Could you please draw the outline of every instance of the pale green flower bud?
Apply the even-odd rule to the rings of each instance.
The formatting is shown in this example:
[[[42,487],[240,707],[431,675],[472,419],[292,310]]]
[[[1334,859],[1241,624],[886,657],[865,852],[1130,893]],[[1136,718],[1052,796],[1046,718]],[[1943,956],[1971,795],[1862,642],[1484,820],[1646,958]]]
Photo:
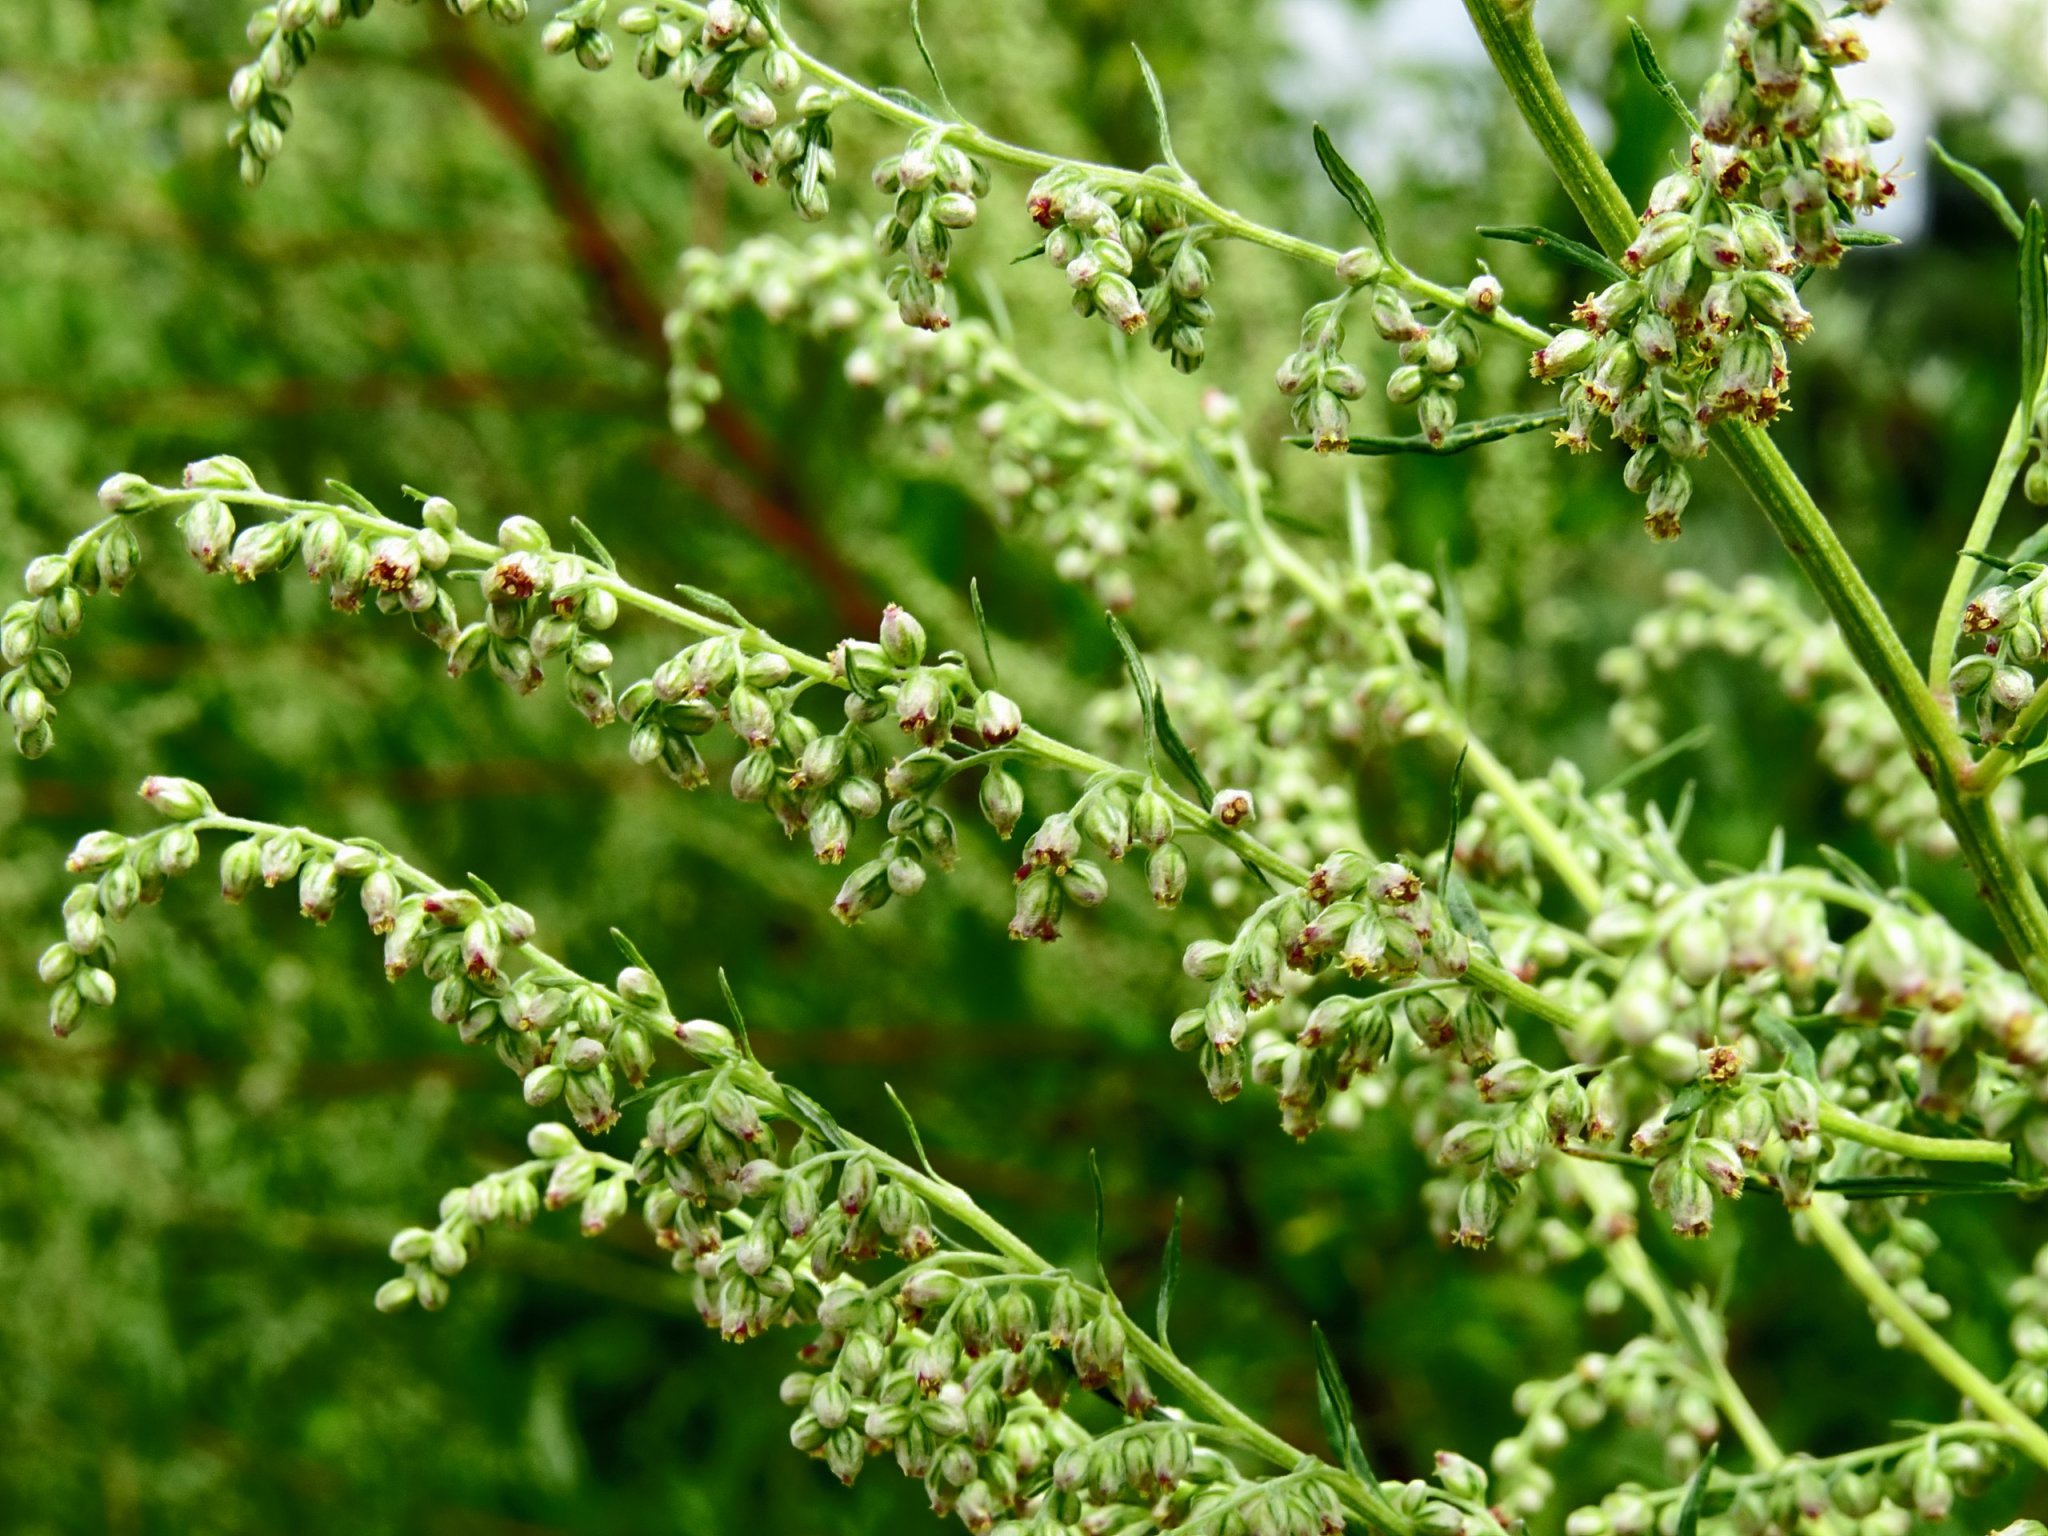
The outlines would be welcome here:
[[[109,513],[132,514],[149,510],[160,503],[160,494],[154,486],[141,476],[125,472],[109,476],[98,488],[97,495],[100,505]]]
[[[139,792],[147,804],[161,815],[176,821],[190,820],[215,812],[209,795],[203,787],[191,780],[153,774],[142,782]]]

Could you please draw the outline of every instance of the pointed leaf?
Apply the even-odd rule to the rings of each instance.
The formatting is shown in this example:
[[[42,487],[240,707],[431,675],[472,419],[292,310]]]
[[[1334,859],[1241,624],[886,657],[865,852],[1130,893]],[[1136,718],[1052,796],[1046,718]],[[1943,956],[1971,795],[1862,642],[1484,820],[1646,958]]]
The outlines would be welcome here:
[[[754,1058],[743,1014],[724,968],[720,967],[717,972],[719,984],[730,1016],[742,1056],[751,1062]]]
[[[1575,239],[1537,225],[1501,226],[1488,225],[1477,227],[1477,233],[1484,238],[1527,245],[1535,249],[1549,251],[1602,276],[1611,282],[1627,280],[1627,274],[1617,263],[1597,250]]]
[[[609,931],[616,945],[629,964],[651,972],[652,970],[636,946],[625,933],[616,927],[612,927]]]
[[[1712,725],[1702,725],[1666,743],[1661,747],[1618,772],[1589,797],[1593,799],[1621,788],[1652,772],[1675,758],[1704,746],[1714,733]]]
[[[878,86],[875,93],[894,105],[934,122],[943,121],[943,115],[913,93],[896,86]]]
[[[1356,1427],[1350,1395],[1327,1337],[1318,1322],[1311,1327],[1315,1351],[1318,1404],[1325,1432],[1338,1463],[1368,1487],[1377,1490],[1378,1480],[1372,1470]]]
[[[1438,589],[1443,620],[1442,666],[1448,696],[1453,707],[1461,715],[1466,711],[1469,700],[1469,651],[1467,627],[1461,597],[1450,567],[1447,545],[1440,542],[1437,554]]]
[[[1363,181],[1342,157],[1320,124],[1313,125],[1314,144],[1317,156],[1328,178],[1366,226],[1382,255],[1390,252],[1384,219],[1372,194]]]
[[[1474,447],[1529,432],[1563,427],[1569,415],[1562,407],[1478,419],[1455,426],[1436,444],[1422,435],[1398,436],[1353,435],[1348,442],[1347,453],[1359,456],[1384,456],[1408,453],[1443,456],[1459,453]],[[1302,448],[1313,448],[1314,438],[1304,435],[1289,435],[1283,441]]]
[[[1455,847],[1462,812],[1462,778],[1468,747],[1461,750],[1453,771],[1450,788],[1450,815],[1443,856],[1441,893],[1454,925],[1469,938],[1490,946],[1490,935],[1456,870]]]
[[[911,0],[909,11],[911,28],[916,48],[930,75],[937,91],[940,103],[948,117],[960,121],[960,115],[951,102],[935,61],[925,38],[921,23],[919,0]]]
[[[371,517],[381,518],[385,515],[363,494],[338,479],[328,478],[324,482],[331,491],[355,510]]]
[[[1893,246],[1901,243],[1900,237],[1885,232],[1860,229],[1842,229],[1837,233],[1838,242],[1846,248],[1860,247],[1871,248]]]
[[[2044,220],[2041,205],[2037,202],[2029,204],[2023,227],[2019,261],[2019,289],[2022,407],[2030,412],[2037,397],[2043,372],[2044,354],[2048,354],[2048,270],[2044,264]]]
[[[1697,133],[1700,126],[1699,121],[1681,94],[1673,84],[1657,57],[1649,36],[1635,19],[1631,17],[1629,24],[1632,46],[1637,67],[1645,79],[1690,132]]]
[[[999,681],[998,671],[994,659],[988,624],[978,586],[978,578],[970,578],[970,592],[971,606],[978,628],[991,686]]]
[[[1169,1322],[1172,1304],[1178,1284],[1181,1260],[1181,1226],[1184,1201],[1177,1198],[1172,1221],[1163,1252],[1156,1315],[1156,1337],[1161,1346],[1171,1352],[1169,1337]]]
[[[783,1098],[793,1112],[831,1148],[843,1150],[850,1145],[848,1138],[828,1111],[814,1099],[802,1091],[784,1084],[781,1088]]]
[[[616,571],[616,561],[598,538],[580,518],[571,516],[569,520],[573,531],[590,549],[592,558],[607,570]]]
[[[483,878],[472,872],[467,874],[467,879],[474,891],[485,901],[493,906],[502,905],[502,899]]]
[[[1167,113],[1162,91],[1156,75],[1142,51],[1134,40],[1131,46],[1138,63],[1154,113],[1162,157],[1167,164],[1177,171],[1182,169],[1172,147]]]
[[[1105,1292],[1109,1290],[1104,1255],[1105,1197],[1098,1157],[1092,1147],[1089,1153],[1089,1164],[1094,1200],[1094,1252],[1098,1278]]]
[[[935,1180],[939,1178],[932,1166],[924,1147],[919,1131],[909,1111],[891,1085],[885,1082],[885,1092],[902,1121],[910,1139],[919,1164],[927,1175]]]
[[[1764,1008],[1757,1011],[1754,1021],[1758,1034],[1779,1054],[1789,1072],[1810,1082],[1818,1083],[1817,1057],[1812,1043],[1775,1009]]]
[[[741,629],[752,627],[732,603],[719,595],[686,583],[677,583],[675,589],[690,606],[711,617]]]
[[[1685,1497],[1679,1511],[1674,1536],[1696,1536],[1702,1511],[1703,1495],[1717,1459],[1718,1445],[1711,1443],[1688,1485]]]
[[[1043,256],[1047,246],[1047,240],[1042,238],[1038,242],[1025,251],[1011,259],[1010,264],[1016,265],[1031,261]]]
[[[1931,152],[1939,163],[1952,173],[1983,200],[2015,240],[2023,237],[2023,221],[2003,192],[1987,174],[1954,156],[1936,139],[1930,137],[1927,142]]]
[[[1157,756],[1156,697],[1153,683],[1142,656],[1128,631],[1115,613],[1105,613],[1108,626],[1122,652],[1138,700],[1147,762],[1157,773]]]

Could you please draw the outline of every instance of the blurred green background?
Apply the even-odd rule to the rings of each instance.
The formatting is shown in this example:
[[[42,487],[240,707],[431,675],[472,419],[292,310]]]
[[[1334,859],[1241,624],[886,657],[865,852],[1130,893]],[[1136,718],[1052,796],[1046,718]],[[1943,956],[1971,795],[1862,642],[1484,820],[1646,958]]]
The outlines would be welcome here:
[[[297,580],[226,591],[191,568],[159,526],[136,588],[90,609],[53,755],[0,768],[0,1529],[39,1532],[541,1532],[903,1529],[923,1498],[886,1470],[849,1493],[786,1447],[785,1345],[719,1346],[632,1222],[592,1245],[551,1224],[494,1243],[442,1316],[373,1314],[386,1235],[513,1150],[530,1117],[497,1064],[458,1051],[411,990],[386,992],[361,934],[303,926],[281,898],[226,910],[195,879],[127,926],[120,1006],[65,1044],[45,1032],[33,958],[54,930],[64,848],[86,828],[137,823],[132,786],[151,770],[199,777],[231,809],[379,837],[433,870],[485,874],[573,961],[606,965],[610,923],[633,931],[685,1010],[713,1011],[723,964],[768,1062],[861,1128],[888,1135],[885,1079],[912,1105],[940,1165],[1046,1250],[1082,1255],[1092,1146],[1109,1183],[1114,1279],[1142,1297],[1176,1196],[1185,1197],[1189,1262],[1175,1333],[1200,1366],[1300,1444],[1317,1444],[1307,1324],[1331,1328],[1384,1474],[1413,1474],[1441,1446],[1478,1457],[1513,1427],[1512,1386],[1627,1338],[1640,1319],[1586,1316],[1583,1264],[1535,1286],[1505,1258],[1440,1252],[1415,1194],[1427,1171],[1395,1114],[1294,1146],[1256,1093],[1220,1109],[1165,1041],[1179,945],[1203,926],[1115,902],[1053,949],[1009,944],[1004,851],[970,831],[957,876],[846,933],[825,912],[836,882],[722,795],[683,796],[543,695],[450,682],[405,626],[338,620]],[[958,643],[975,574],[1005,648],[1034,657],[1028,713],[1071,722],[1119,677],[1098,613],[1028,545],[1001,543],[976,486],[907,451],[821,348],[740,322],[723,357],[731,407],[696,441],[667,431],[660,326],[677,251],[795,225],[702,146],[671,91],[539,56],[536,30],[455,24],[436,6],[386,8],[329,42],[293,93],[300,124],[262,192],[241,188],[223,142],[244,14],[229,0],[14,0],[0,11],[0,564],[62,546],[114,469],[170,480],[188,458],[233,451],[275,488],[310,494],[332,474],[391,504],[403,482],[453,497],[478,526],[510,513],[590,522],[648,586],[681,579],[730,594],[790,641],[821,650],[898,597]],[[1179,153],[1223,202],[1335,244],[1355,238],[1306,151],[1308,119],[1326,120],[1376,188],[1409,262],[1438,275],[1470,272],[1478,222],[1574,224],[1443,0],[950,4],[925,8],[953,97],[999,135],[1129,165],[1152,156],[1134,38],[1165,81]],[[1970,195],[1936,173],[1907,183],[1899,250],[1868,254],[1810,291],[1819,320],[1780,439],[1884,594],[1921,634],[2008,413],[2015,374],[2010,241]],[[1396,467],[1372,481],[1385,538],[1424,569],[1445,550],[1475,624],[1475,715],[1506,758],[1530,773],[1567,754],[1600,778],[1622,766],[1591,664],[1656,597],[1667,569],[1789,574],[1761,522],[1710,469],[1675,550],[1648,544],[1612,453],[1568,462],[1528,438],[1473,459]],[[1949,1416],[1953,1399],[1917,1362],[1883,1355],[1837,1275],[1759,1201],[1668,1262],[1730,1306],[1735,1371],[1785,1444],[1826,1452],[1885,1437],[1891,1419]],[[2026,6],[1929,4],[1879,24],[1871,80],[1914,134],[1933,129],[2017,193],[2044,187],[2043,24]],[[1740,664],[1700,661],[1674,687],[1673,721],[1719,723],[1709,745],[1646,783],[1662,797],[1698,779],[1697,851],[1754,862],[1771,827],[1885,859],[1811,762],[1815,725]],[[1141,357],[1129,380],[1166,422],[1186,425],[1206,384],[1239,394],[1262,442],[1286,429],[1268,378],[1316,287],[1260,251],[1222,254],[1208,370],[1190,382]],[[1625,6],[1550,0],[1544,26],[1627,186],[1647,186],[1675,145],[1668,120],[1626,61]],[[1041,267],[1011,267],[1023,183],[1003,180],[966,260],[1006,295],[1026,353],[1078,394],[1117,385],[1104,328],[1075,325]],[[1957,1307],[1950,1335],[1976,1360],[2005,1358],[1997,1294],[2030,1256],[2025,1212],[1942,1208],[1931,1280]],[[1446,763],[1418,745],[1352,764],[1365,825],[1392,847],[1440,838]],[[812,0],[792,23],[838,64],[874,80],[918,81],[903,8],[888,0]],[[1141,561],[1135,628],[1151,641],[1214,657],[1196,528]],[[1657,1472],[1658,1446],[1623,1430],[1559,1464],[1568,1496]],[[1646,7],[1668,64],[1687,83],[1711,65],[1723,5]],[[1483,248],[1525,313],[1558,313],[1573,277],[1500,246]],[[1272,450],[1292,507],[1333,518],[1335,475]],[[891,143],[868,123],[842,139],[845,202],[874,213],[861,170]],[[1505,353],[1483,372],[1485,410],[1535,403]],[[2029,1496],[2011,1479],[1955,1526],[1979,1529]],[[622,676],[652,661],[659,637],[625,628]],[[1966,882],[1933,869],[1929,891],[1967,915]]]

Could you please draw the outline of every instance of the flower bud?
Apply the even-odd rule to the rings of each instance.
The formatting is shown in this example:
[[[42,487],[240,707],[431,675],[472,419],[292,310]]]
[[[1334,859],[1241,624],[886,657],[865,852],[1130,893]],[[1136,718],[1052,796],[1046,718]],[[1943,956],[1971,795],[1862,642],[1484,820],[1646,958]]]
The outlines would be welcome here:
[[[214,812],[214,807],[205,789],[194,781],[167,776],[153,775],[142,781],[139,792],[146,803],[163,816],[176,821],[190,820]]]
[[[1211,814],[1223,827],[1232,829],[1252,823],[1256,816],[1253,798],[1249,791],[1236,788],[1225,788],[1217,792],[1212,802]]]
[[[977,700],[974,712],[974,728],[988,746],[1001,746],[1016,738],[1022,727],[1021,713],[1015,703],[1005,696],[990,689]]]
[[[890,666],[900,669],[916,666],[923,661],[927,644],[924,629],[915,617],[894,603],[885,606],[879,630],[879,640],[883,655]]]

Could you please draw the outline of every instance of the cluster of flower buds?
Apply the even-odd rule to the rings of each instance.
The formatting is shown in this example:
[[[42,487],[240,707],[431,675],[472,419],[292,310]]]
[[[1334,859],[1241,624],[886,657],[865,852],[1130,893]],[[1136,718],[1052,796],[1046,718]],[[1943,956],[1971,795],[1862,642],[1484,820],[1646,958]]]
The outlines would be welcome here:
[[[391,1313],[415,1304],[428,1311],[440,1310],[450,1298],[450,1280],[465,1269],[490,1227],[526,1227],[542,1211],[578,1204],[581,1230],[587,1235],[598,1235],[629,1208],[632,1192],[629,1164],[583,1148],[570,1128],[553,1122],[533,1126],[526,1137],[532,1160],[448,1191],[441,1200],[434,1228],[408,1227],[393,1235],[387,1251],[404,1272],[380,1285],[374,1297],[378,1310]]]
[[[1031,368],[982,319],[963,319],[942,333],[906,326],[880,290],[875,251],[859,239],[819,234],[800,245],[766,237],[746,241],[729,254],[693,249],[682,258],[683,297],[667,323],[674,359],[670,375],[672,423],[681,431],[695,431],[721,386],[707,359],[723,320],[743,306],[842,351],[848,382],[879,394],[891,430],[929,460],[945,461],[964,449],[977,455],[969,490],[989,498],[1000,522],[1043,539],[1062,579],[1088,584],[1105,607],[1125,609],[1136,594],[1126,563],[1158,526],[1179,516],[1193,500],[1195,482],[1183,442],[1121,405],[1073,398]]]
[[[86,877],[69,891],[62,906],[64,937],[44,951],[38,962],[38,978],[51,989],[48,1014],[51,1031],[62,1039],[80,1027],[87,1007],[110,1007],[116,995],[115,948],[109,924],[123,920],[138,904],[160,901],[168,881],[196,867],[201,851],[196,823],[215,811],[204,788],[188,780],[153,776],[142,783],[140,796],[170,824],[156,832],[132,838],[110,831],[93,831],[79,840],[66,861],[69,873]]]
[[[2036,1252],[2030,1272],[2010,1282],[2006,1299],[2015,1311],[2009,1327],[2009,1337],[2017,1361],[2002,1387],[2021,1412],[2037,1417],[2048,1410],[2048,1245]]]
[[[1662,708],[1653,688],[1659,675],[1674,672],[1702,650],[1761,663],[1790,701],[1815,710],[1821,727],[1817,757],[1847,788],[1846,809],[1886,839],[1933,859],[1953,859],[1959,847],[1883,700],[1873,692],[1832,625],[1809,618],[1786,588],[1767,578],[1751,575],[1724,589],[1695,572],[1678,571],[1666,578],[1666,604],[1639,617],[1628,644],[1603,655],[1597,674],[1619,694],[1610,712],[1610,727],[1627,751],[1646,754],[1663,745]],[[1994,788],[1990,803],[2037,868],[2048,855],[2048,818],[2024,815],[2024,790],[2015,776]],[[1965,622],[1985,623],[1991,611],[1980,606]],[[1967,683],[1977,670],[1967,659],[1958,669]],[[1995,628],[1978,632],[1998,639]]]
[[[549,54],[572,56],[585,69],[595,72],[608,68],[614,57],[613,44],[602,28],[609,0],[573,0],[554,12],[542,32],[542,46]]]
[[[1419,429],[1430,446],[1440,446],[1457,419],[1457,397],[1464,387],[1463,371],[1476,365],[1480,355],[1478,332],[1471,313],[1490,314],[1499,308],[1503,285],[1490,274],[1480,274],[1467,286],[1466,301],[1471,309],[1449,309],[1433,324],[1424,326],[1397,290],[1384,283],[1375,287],[1371,321],[1382,339],[1398,346],[1400,363],[1387,378],[1386,395],[1393,405],[1415,407]]]
[[[1275,375],[1276,388],[1290,401],[1290,414],[1297,431],[1309,437],[1317,453],[1342,453],[1350,442],[1350,405],[1364,394],[1366,383],[1363,373],[1343,358],[1344,314],[1353,293],[1347,293],[1312,306],[1304,314],[1299,348],[1282,362]],[[1396,302],[1407,308],[1396,293]]]
[[[458,677],[482,665],[517,694],[531,693],[544,682],[543,662],[560,656],[571,703],[592,726],[608,725],[617,715],[609,675],[613,652],[600,636],[617,621],[619,601],[610,590],[593,582],[589,565],[579,557],[556,558],[546,531],[532,519],[515,515],[500,522],[496,547],[505,552],[480,574],[486,617],[461,628],[446,642],[448,675]],[[424,535],[454,528],[456,509],[442,498],[432,498],[423,506]],[[386,538],[370,546],[372,581],[385,561],[403,560],[406,540]]]
[[[2025,985],[1971,948],[1942,920],[1886,909],[1844,944],[1835,994],[1824,1007],[1829,1015],[1880,1026],[1878,1045],[1855,1032],[1844,1032],[1844,1068],[1858,1056],[1882,1049],[1896,1079],[1911,1093],[1911,1108],[1948,1119],[1974,1114],[1992,1135],[2014,1141],[2025,1164],[2048,1167],[2048,1013]],[[1832,1050],[1821,1059],[1824,1070],[1834,1066]]]
[[[1569,418],[1557,441],[1576,452],[1590,450],[1593,424],[1604,415],[1630,454],[1624,481],[1646,500],[1646,528],[1659,540],[1675,537],[1693,485],[1687,463],[1707,451],[1706,428],[1726,418],[1767,424],[1784,405],[1788,376],[1785,348],[1812,330],[1794,280],[1802,266],[1831,265],[1842,255],[1837,218],[1883,205],[1895,189],[1870,163],[1869,145],[1890,135],[1891,123],[1872,102],[1843,102],[1832,69],[1863,54],[1852,22],[1827,16],[1813,0],[1746,0],[1729,30],[1727,64],[1706,86],[1689,165],[1656,183],[1616,281],[1575,306],[1574,325],[1531,355],[1531,373],[1560,383]]]
[[[1176,1048],[1197,1052],[1211,1094],[1224,1101],[1241,1092],[1249,1055],[1254,1080],[1275,1087],[1287,1131],[1304,1137],[1317,1127],[1332,1096],[1385,1061],[1397,1014],[1429,1049],[1451,1049],[1466,1060],[1489,1059],[1499,1018],[1484,995],[1450,987],[1400,986],[1419,978],[1454,983],[1465,971],[1469,946],[1441,903],[1406,866],[1345,851],[1318,864],[1305,886],[1270,897],[1245,921],[1231,941],[1201,940],[1189,946],[1182,961],[1186,974],[1210,988],[1204,1007],[1179,1014],[1170,1033]],[[1388,983],[1387,995],[1333,995],[1316,1004],[1293,1039],[1250,1050],[1247,1039],[1261,1011],[1301,988],[1309,978],[1339,968],[1352,977]]]
[[[0,705],[5,708],[17,751],[26,758],[40,758],[54,743],[55,700],[69,687],[72,672],[66,656],[51,642],[76,636],[82,624],[84,599],[99,592],[120,593],[134,577],[140,563],[140,544],[125,517],[157,505],[155,489],[135,476],[116,476],[101,487],[101,503],[113,516],[74,540],[65,551],[37,557],[24,570],[25,597],[0,612]]]
[[[1904,1536],[1947,1523],[1957,1498],[1979,1495],[2010,1468],[2010,1454],[1986,1424],[1969,1420],[1931,1428],[1916,1441],[1823,1459],[1791,1455],[1768,1473],[1734,1478],[1732,1496],[1698,1522],[1699,1531],[1712,1534],[1793,1530],[1854,1532],[1858,1536]],[[1682,1494],[1678,1489],[1651,1490],[1632,1483],[1569,1515],[1564,1527],[1568,1536],[1643,1536],[1672,1526]],[[2033,1522],[2020,1520],[1995,1536],[2024,1536]]]
[[[761,15],[740,0],[710,0],[703,8],[658,2],[628,7],[618,18],[619,29],[637,39],[636,68],[645,79],[670,78],[681,92],[689,115],[702,120],[705,139],[714,148],[728,149],[736,165],[758,186],[773,181],[786,190],[796,215],[814,223],[829,213],[829,186],[836,173],[830,117],[843,99],[840,93],[816,84],[806,85],[798,58],[775,44]],[[606,0],[580,0],[556,14],[543,37],[549,52],[572,53],[588,68],[604,68],[612,50],[600,27]],[[795,96],[786,118],[775,99]]]
[[[271,162],[282,152],[285,136],[293,121],[291,104],[284,91],[317,50],[320,30],[332,31],[369,13],[375,0],[279,0],[252,13],[246,26],[247,42],[258,50],[255,60],[235,70],[227,92],[236,117],[228,133],[228,144],[237,156],[241,180],[251,188],[261,183]],[[488,10],[497,20],[513,22],[525,19],[528,0],[488,0]],[[468,0],[464,10],[476,8],[476,0]]]
[[[1122,862],[1133,848],[1143,849],[1148,889],[1156,905],[1165,910],[1177,906],[1186,888],[1190,864],[1176,837],[1175,809],[1155,781],[1147,781],[1133,789],[1116,778],[1104,775],[1090,782],[1072,807],[1046,818],[1025,844],[1022,860],[1015,873],[1015,912],[1009,928],[1012,938],[1051,941],[1059,937],[1059,922],[1068,903],[1092,908],[1107,898],[1108,873],[1092,859],[1082,857],[1085,848],[1095,849],[1111,862]],[[1007,830],[991,805],[991,785],[998,767],[984,783],[982,804],[991,821],[1006,836]],[[1016,813],[1006,809],[1002,814],[1013,824]]]
[[[1872,147],[1892,137],[1892,120],[1875,101],[1847,99],[1835,78],[1836,68],[1863,60],[1868,54],[1854,18],[1811,0],[1744,0],[1727,29],[1724,63],[1703,87],[1700,104],[1701,134],[1708,144],[1728,152],[1710,163],[1718,184],[1725,189],[1748,187],[1763,206],[1782,211],[1797,260],[1811,265],[1832,266],[1842,255],[1841,218],[1881,208],[1897,193],[1893,178],[1873,162]]]
[[[2043,623],[2048,620],[2048,568],[2037,562],[2024,562],[2003,573],[2006,578],[1977,592],[1963,608],[1960,642],[1969,648],[1950,670],[1948,683],[1960,713],[1967,705],[1978,736],[1986,745],[2003,741],[2037,690],[2036,671],[2043,666]]]
[[[878,190],[894,198],[894,208],[875,225],[875,245],[884,256],[900,254],[902,261],[887,274],[884,286],[905,325],[922,330],[944,330],[953,323],[941,288],[948,275],[954,234],[975,224],[981,199],[987,196],[992,184],[987,166],[947,139],[945,125],[915,131],[902,155],[888,157],[874,166],[873,179]]]
[[[1540,1514],[1555,1496],[1555,1480],[1544,1461],[1558,1455],[1573,1438],[1616,1416],[1634,1430],[1655,1436],[1662,1447],[1664,1472],[1673,1484],[1681,1484],[1695,1471],[1706,1448],[1717,1440],[1722,1428],[1710,1383],[1678,1340],[1639,1335],[1611,1354],[1591,1353],[1580,1356],[1569,1371],[1556,1379],[1526,1381],[1515,1391],[1513,1406],[1525,1421],[1520,1432],[1495,1444],[1490,1458],[1501,1506],[1529,1520]],[[1614,1518],[1634,1506],[1626,1493],[1595,1510],[1576,1512],[1571,1530],[1598,1531],[1604,1536],[1630,1527],[1625,1517],[1619,1525]]]
[[[1046,259],[1063,271],[1073,291],[1074,310],[1084,318],[1099,315],[1126,334],[1134,334],[1153,323],[1139,289],[1138,262],[1148,254],[1151,235],[1137,197],[1122,187],[1097,185],[1078,168],[1063,166],[1042,175],[1030,189],[1026,206],[1034,223],[1047,232],[1042,247]],[[1206,288],[1207,261],[1201,260],[1202,287]]]

